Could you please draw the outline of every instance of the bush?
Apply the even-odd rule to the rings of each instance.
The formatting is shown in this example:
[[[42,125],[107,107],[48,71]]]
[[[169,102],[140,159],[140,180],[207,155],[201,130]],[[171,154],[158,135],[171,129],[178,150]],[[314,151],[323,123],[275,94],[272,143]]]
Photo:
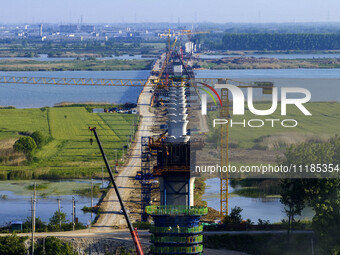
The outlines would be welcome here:
[[[35,150],[37,146],[35,140],[31,137],[20,137],[15,143],[13,146],[14,150],[18,152],[23,152],[28,160],[30,161],[32,159],[34,151]]]
[[[47,232],[47,224],[43,222],[40,218],[41,217],[37,217],[35,221],[36,231],[37,232]],[[31,217],[28,217],[24,223],[23,224],[23,232],[31,232],[32,223],[31,222]]]
[[[137,221],[132,224],[133,226],[134,227],[141,230],[144,229],[150,229],[151,224],[149,222],[145,222]]]
[[[39,244],[36,249],[36,253],[34,254],[41,255],[56,255],[54,254],[63,255],[76,255],[77,253],[73,251],[73,250],[70,244],[63,241],[55,237],[47,237],[45,240],[45,251],[43,245],[44,244]]]
[[[34,140],[37,146],[37,148],[41,149],[43,145],[44,145],[46,140],[42,133],[40,131],[36,131],[34,132],[30,135]]]
[[[240,224],[242,222],[242,218],[241,213],[243,209],[239,208],[241,207],[235,206],[237,207],[232,208],[231,213],[224,218],[223,220],[223,224]]]
[[[0,254],[13,255],[26,255],[27,253],[24,243],[24,241],[28,238],[26,237],[19,237],[14,234],[13,235],[3,236],[0,237]]]

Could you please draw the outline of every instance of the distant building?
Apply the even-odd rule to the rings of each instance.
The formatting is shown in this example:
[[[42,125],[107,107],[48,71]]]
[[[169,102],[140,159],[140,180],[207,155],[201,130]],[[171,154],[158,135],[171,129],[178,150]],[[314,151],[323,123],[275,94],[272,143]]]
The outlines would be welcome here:
[[[93,25],[83,25],[80,27],[80,31],[83,32],[85,32],[90,33],[95,32],[95,26]]]
[[[193,42],[186,42],[185,45],[185,52],[191,54],[194,52],[195,52],[195,46]]]
[[[78,26],[76,25],[60,25],[59,28],[60,32],[69,33],[73,33],[77,31],[78,30]]]
[[[43,35],[43,24],[40,24],[39,29],[39,36],[42,37]]]

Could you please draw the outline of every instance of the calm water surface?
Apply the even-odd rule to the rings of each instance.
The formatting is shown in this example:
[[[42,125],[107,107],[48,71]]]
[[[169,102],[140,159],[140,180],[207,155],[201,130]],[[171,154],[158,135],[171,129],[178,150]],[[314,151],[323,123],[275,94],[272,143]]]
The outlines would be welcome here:
[[[251,219],[254,223],[258,223],[258,219],[264,220],[268,220],[272,223],[279,222],[283,219],[287,219],[284,210],[284,206],[280,203],[279,198],[272,198],[268,199],[258,198],[252,198],[236,196],[229,197],[229,214],[231,209],[237,206],[241,207],[243,210],[241,214],[244,219]],[[205,193],[203,196],[203,200],[207,201],[209,207],[211,207],[219,211],[220,209],[220,200],[219,196],[220,190],[220,178],[212,178],[206,180],[206,184],[207,184]],[[310,208],[306,208],[303,212],[299,219],[311,219],[313,216],[313,212]],[[229,185],[229,193],[234,192],[233,188]]]
[[[78,86],[52,85],[3,84],[0,84],[0,106],[14,106],[18,108],[37,108],[45,106],[52,106],[63,101],[74,102],[102,102],[115,103],[136,102],[142,88],[122,87]],[[196,77],[217,78],[229,78],[242,81],[273,81],[276,87],[303,87],[309,89],[312,95],[312,101],[339,101],[340,97],[340,73],[339,69],[255,69],[250,70],[202,70],[196,71]],[[149,71],[145,70],[135,71],[78,71],[46,72],[0,72],[0,75],[36,77],[57,77],[92,78],[110,78],[117,79],[121,78],[140,79],[145,79],[149,76]],[[254,95],[261,100],[270,98],[270,96],[263,96],[259,93],[255,91]]]
[[[210,55],[200,54],[199,57],[203,59],[219,59],[227,57],[240,57],[245,56],[243,57],[267,58],[288,59],[312,59],[333,58],[340,58],[340,53],[332,53],[328,54],[255,54],[235,55],[237,54],[231,55]]]
[[[96,216],[93,214],[91,219],[91,213],[85,213],[81,210],[84,206],[91,207],[91,197],[86,197],[78,195],[72,195],[72,190],[69,191],[67,195],[59,195],[64,193],[63,187],[71,185],[75,189],[80,189],[86,187],[90,187],[90,180],[62,180],[53,182],[43,181],[45,183],[56,184],[58,188],[54,191],[50,191],[47,195],[43,195],[44,190],[38,190],[37,193],[36,216],[41,218],[44,222],[48,222],[49,220],[58,209],[58,204],[57,199],[61,199],[61,209],[67,216],[67,220],[71,222],[72,220],[72,197],[74,197],[76,202],[76,216],[81,223],[88,224]],[[0,181],[0,197],[1,195],[0,203],[2,210],[0,210],[0,226],[3,226],[13,221],[20,220],[25,221],[27,217],[31,217],[31,200],[33,191],[17,186],[30,185],[34,182],[32,181]],[[99,199],[98,197],[94,197],[93,201],[94,205],[98,203]],[[101,181],[94,180],[93,183],[101,183]],[[108,185],[106,181],[104,185]]]

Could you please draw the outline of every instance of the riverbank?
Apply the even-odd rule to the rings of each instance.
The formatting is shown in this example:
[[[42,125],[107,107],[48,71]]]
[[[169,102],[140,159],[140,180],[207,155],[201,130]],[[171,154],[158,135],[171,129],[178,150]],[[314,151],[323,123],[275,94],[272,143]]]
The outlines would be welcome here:
[[[96,59],[95,57],[92,57],[81,60],[81,59],[68,60],[54,61],[39,61],[27,59],[22,59],[18,60],[14,59],[10,59],[0,60],[0,70],[3,71],[100,71],[123,70],[150,70],[151,65],[154,60],[130,60],[108,59]]]
[[[331,59],[326,58],[318,59],[284,59],[261,57],[250,57],[244,56],[238,57],[228,57],[203,59],[197,58],[193,61],[193,67],[196,69],[214,69],[218,70],[223,69],[298,69],[303,68],[307,69],[330,68],[340,68],[340,58],[336,59]]]
[[[244,55],[265,54],[283,54],[281,55],[287,54],[285,55],[294,54],[336,54],[340,53],[340,50],[209,50],[201,52],[202,54],[211,55]]]

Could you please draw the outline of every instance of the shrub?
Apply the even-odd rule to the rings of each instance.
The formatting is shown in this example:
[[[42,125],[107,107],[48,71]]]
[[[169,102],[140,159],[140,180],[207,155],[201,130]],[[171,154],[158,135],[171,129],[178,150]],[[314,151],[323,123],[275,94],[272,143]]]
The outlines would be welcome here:
[[[28,160],[30,161],[32,159],[34,151],[35,150],[37,146],[36,143],[32,137],[20,137],[15,143],[13,146],[14,150],[18,152],[23,152]]]
[[[36,131],[34,132],[30,135],[34,140],[37,146],[37,148],[41,149],[43,145],[44,145],[46,140],[42,133],[40,131]]]
[[[241,213],[243,209],[239,208],[241,207],[235,206],[237,207],[232,208],[231,213],[224,218],[223,220],[223,224],[240,224],[242,222],[242,218]]]
[[[133,227],[137,228],[138,229],[142,229],[140,230],[145,229],[150,229],[150,225],[152,225],[148,222],[145,222],[137,221],[133,223]]]
[[[28,238],[26,237],[19,237],[14,234],[12,235],[4,236],[0,237],[0,254],[13,255],[26,255],[27,253],[24,243],[24,241]]]
[[[36,253],[34,254],[41,255],[43,254],[48,255],[56,255],[54,254],[63,255],[76,255],[77,253],[73,251],[72,247],[70,244],[55,237],[47,237],[45,240],[45,248],[44,250],[43,244],[39,244],[36,249]]]

